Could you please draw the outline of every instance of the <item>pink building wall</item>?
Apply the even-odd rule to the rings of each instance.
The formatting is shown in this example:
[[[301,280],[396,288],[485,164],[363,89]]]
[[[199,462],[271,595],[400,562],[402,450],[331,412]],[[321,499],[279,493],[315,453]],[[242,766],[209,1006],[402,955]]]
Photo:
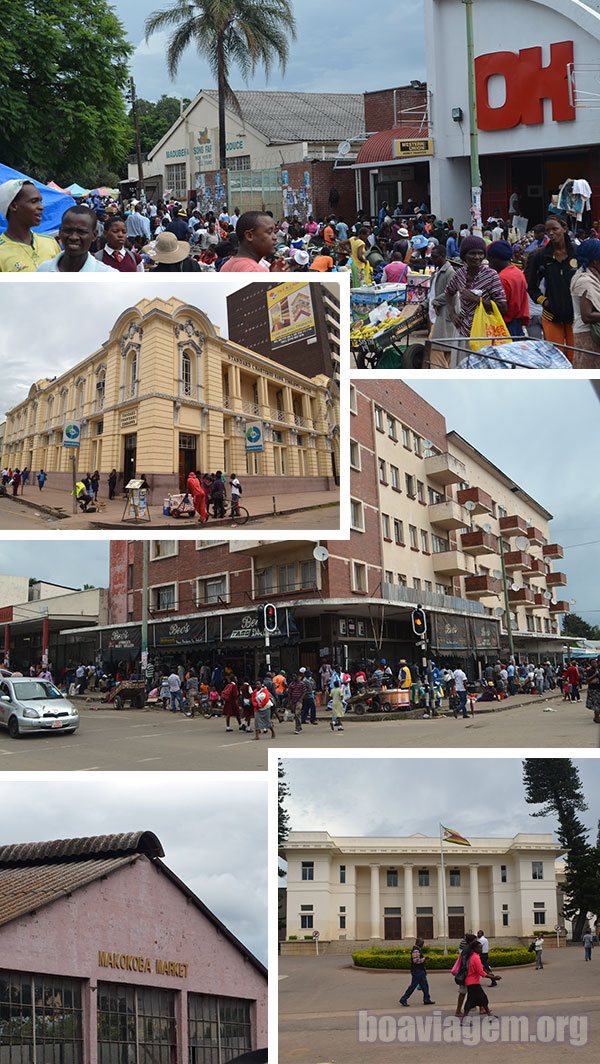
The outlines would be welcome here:
[[[267,980],[162,872],[160,868],[144,857],[138,857],[132,864],[29,915],[8,924],[0,929],[0,967],[9,970],[58,975],[89,980],[89,991],[84,996],[87,1032],[85,1058],[91,1064],[96,1064],[96,1003],[98,982],[120,983],[250,999],[257,1003],[252,1010],[253,1048],[267,1046]],[[99,951],[151,958],[152,974],[98,966]],[[188,1062],[187,1011],[186,993],[181,993],[176,1011],[179,1047],[179,1064]],[[155,972],[155,959],[188,965],[186,978],[161,974]]]

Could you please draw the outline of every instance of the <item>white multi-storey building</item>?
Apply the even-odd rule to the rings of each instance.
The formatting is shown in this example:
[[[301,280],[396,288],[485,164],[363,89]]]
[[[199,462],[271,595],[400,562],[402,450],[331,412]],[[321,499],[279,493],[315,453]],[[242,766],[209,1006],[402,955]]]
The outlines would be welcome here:
[[[551,834],[520,833],[511,838],[470,838],[469,848],[444,844],[445,890],[442,875],[439,838],[418,834],[397,838],[332,837],[327,831],[291,832],[282,851],[288,863],[287,902],[287,936],[302,938],[317,930],[324,941],[411,940],[416,935],[430,941],[447,937],[459,941],[467,930],[484,929],[488,937],[514,939],[554,929],[558,916],[555,861],[561,850]]]

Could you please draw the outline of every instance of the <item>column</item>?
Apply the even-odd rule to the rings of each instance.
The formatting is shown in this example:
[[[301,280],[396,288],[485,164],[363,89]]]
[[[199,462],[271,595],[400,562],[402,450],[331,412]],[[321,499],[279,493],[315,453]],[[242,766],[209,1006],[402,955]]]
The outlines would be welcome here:
[[[447,916],[445,902],[445,897],[443,877],[444,873],[441,864],[437,867],[437,885],[438,889],[437,916],[437,938],[443,938],[447,927]]]
[[[8,668],[10,665],[10,654],[11,632],[11,626],[7,623],[4,630],[4,666]]]
[[[49,615],[47,609],[43,619],[42,649],[42,664],[47,667],[48,663],[49,637]]]
[[[370,864],[371,874],[370,909],[371,913],[371,930],[370,937],[374,939],[381,939],[380,922],[380,885],[379,881],[380,873],[380,865],[376,864]]]
[[[489,922],[489,926],[485,928],[486,934],[488,938],[496,936],[500,930],[502,925],[501,913],[496,913],[497,898],[496,897],[494,877],[497,868],[493,865],[489,869],[489,911],[490,915]]]
[[[402,937],[407,939],[414,938],[415,934],[415,914],[413,890],[413,864],[404,864],[404,900],[402,910]]]
[[[479,899],[478,864],[470,864],[469,868],[470,874],[469,880],[470,894],[470,911],[469,915],[470,921],[470,929],[476,934],[480,926]]]

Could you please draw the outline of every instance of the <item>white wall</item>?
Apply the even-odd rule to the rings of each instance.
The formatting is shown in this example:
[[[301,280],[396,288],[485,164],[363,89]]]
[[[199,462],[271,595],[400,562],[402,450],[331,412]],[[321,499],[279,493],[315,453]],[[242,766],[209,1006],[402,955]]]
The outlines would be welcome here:
[[[2,575],[0,578],[0,607],[8,606],[26,602],[28,597],[29,577],[9,576]]]

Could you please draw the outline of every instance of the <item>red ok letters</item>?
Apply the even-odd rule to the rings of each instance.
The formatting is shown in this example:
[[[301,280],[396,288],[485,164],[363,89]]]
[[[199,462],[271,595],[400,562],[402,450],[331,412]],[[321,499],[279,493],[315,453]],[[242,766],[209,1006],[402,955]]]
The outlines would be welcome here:
[[[550,63],[546,66],[542,65],[542,47],[525,48],[518,52],[500,52],[483,55],[476,58],[475,67],[478,115],[478,128],[483,131],[494,131],[514,128],[520,124],[531,125],[542,124],[544,120],[543,101],[548,98],[552,103],[552,116],[554,121],[570,121],[576,118],[575,108],[569,100],[567,65],[573,62],[573,41],[564,41],[550,45]],[[495,75],[503,76],[506,86],[506,101],[501,107],[491,107],[489,103],[488,82]]]

